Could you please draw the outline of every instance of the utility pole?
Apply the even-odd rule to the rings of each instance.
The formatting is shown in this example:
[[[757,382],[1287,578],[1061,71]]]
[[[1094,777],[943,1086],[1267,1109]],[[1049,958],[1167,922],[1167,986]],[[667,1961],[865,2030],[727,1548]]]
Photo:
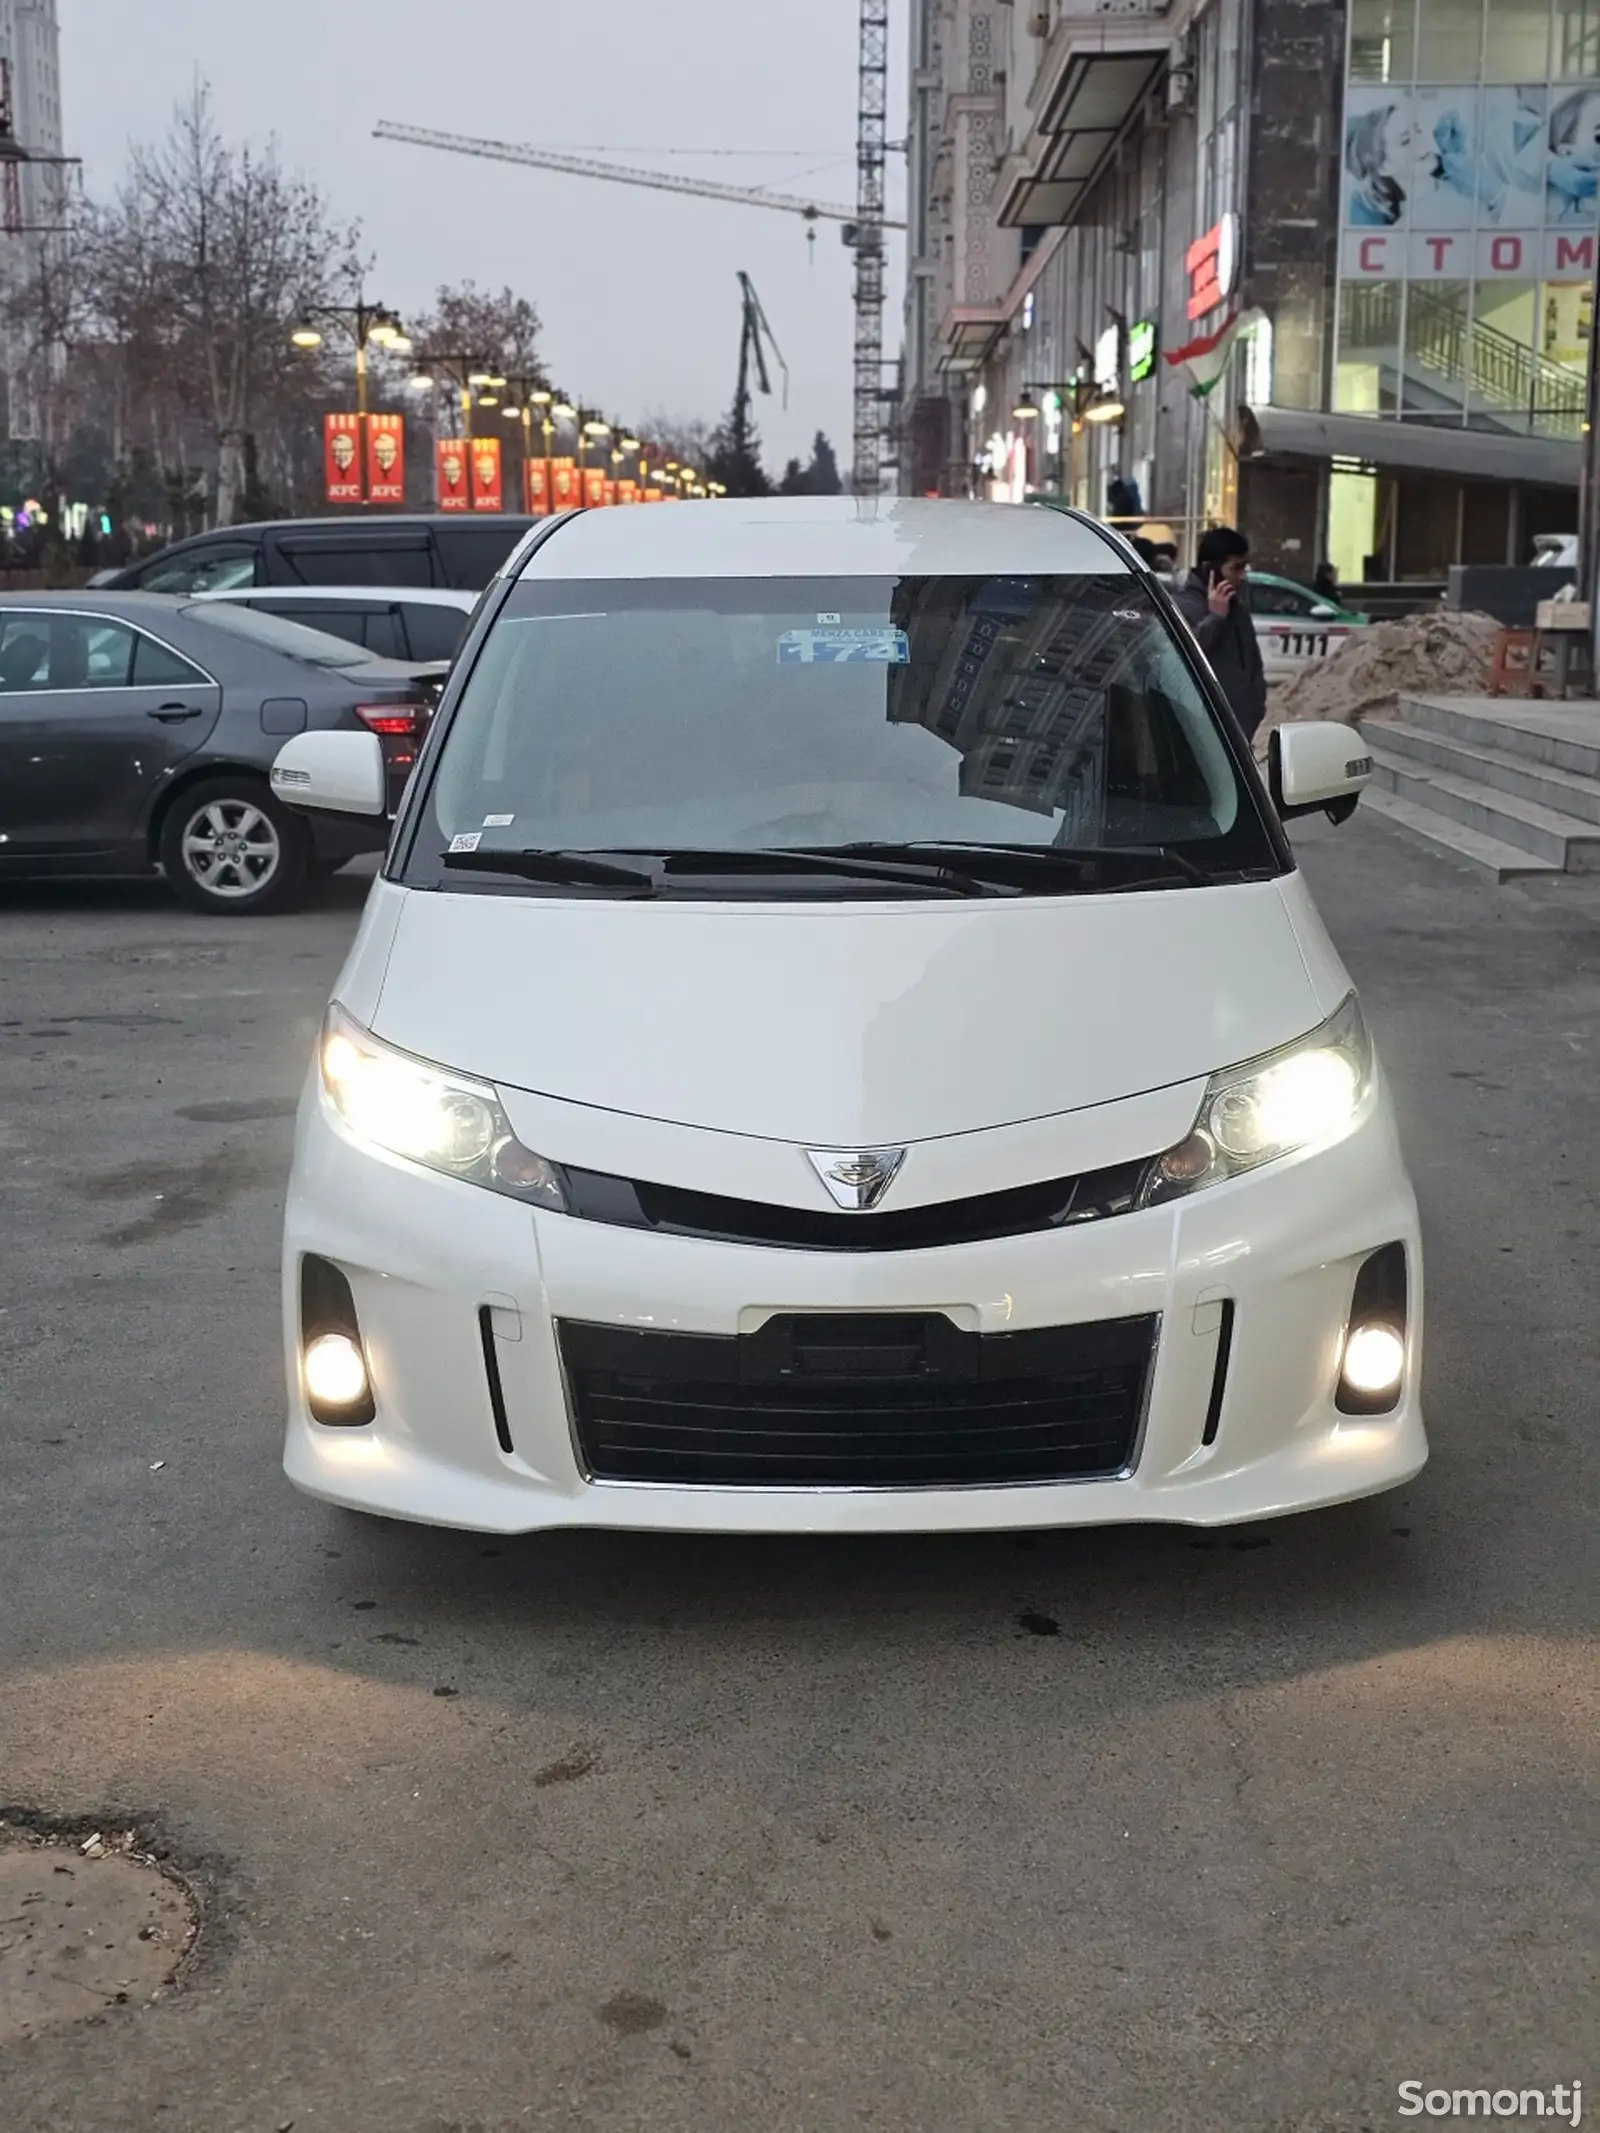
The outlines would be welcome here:
[[[855,289],[853,488],[858,495],[876,495],[880,492],[883,415],[882,349],[884,284],[885,176],[887,141],[888,0],[860,0],[857,207],[854,229]]]

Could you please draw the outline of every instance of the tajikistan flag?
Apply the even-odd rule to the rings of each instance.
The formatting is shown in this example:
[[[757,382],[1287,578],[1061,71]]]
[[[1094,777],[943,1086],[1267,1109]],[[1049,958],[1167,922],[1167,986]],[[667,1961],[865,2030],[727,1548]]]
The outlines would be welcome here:
[[[1165,360],[1171,365],[1184,367],[1189,374],[1191,394],[1198,399],[1207,397],[1222,377],[1236,341],[1254,331],[1265,315],[1258,310],[1247,310],[1235,314],[1216,332],[1198,337],[1181,348],[1165,351]]]

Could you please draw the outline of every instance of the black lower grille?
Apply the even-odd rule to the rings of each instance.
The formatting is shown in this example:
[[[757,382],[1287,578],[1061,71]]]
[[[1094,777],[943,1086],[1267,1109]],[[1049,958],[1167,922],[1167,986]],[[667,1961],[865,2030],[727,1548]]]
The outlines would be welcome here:
[[[1117,1474],[1131,1466],[1158,1321],[1152,1316],[998,1335],[967,1333],[942,1314],[777,1316],[746,1337],[661,1333],[563,1320],[557,1328],[582,1464],[591,1478],[649,1482],[850,1488],[984,1484],[1091,1479]]]

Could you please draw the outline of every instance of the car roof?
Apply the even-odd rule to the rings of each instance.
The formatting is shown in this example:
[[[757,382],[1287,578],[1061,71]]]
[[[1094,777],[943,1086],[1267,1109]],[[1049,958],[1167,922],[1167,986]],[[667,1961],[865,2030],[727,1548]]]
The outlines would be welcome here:
[[[158,618],[171,615],[192,601],[193,595],[148,592],[134,589],[86,587],[33,591],[0,589],[0,608],[58,608],[64,610],[85,609],[119,615],[131,620],[142,617],[153,625]]]
[[[1132,572],[1138,568],[1121,544],[1084,514],[942,499],[836,497],[729,499],[584,511],[570,515],[526,553],[516,574],[527,578],[872,577],[1041,572],[1070,575]]]
[[[391,530],[414,531],[438,526],[463,527],[527,526],[535,522],[525,513],[474,513],[470,515],[432,512],[387,514],[377,516],[312,516],[271,521],[251,521],[183,536],[133,560],[139,564],[176,548],[224,540],[242,540],[247,543],[269,533],[326,533],[338,535],[355,530],[370,534]]]

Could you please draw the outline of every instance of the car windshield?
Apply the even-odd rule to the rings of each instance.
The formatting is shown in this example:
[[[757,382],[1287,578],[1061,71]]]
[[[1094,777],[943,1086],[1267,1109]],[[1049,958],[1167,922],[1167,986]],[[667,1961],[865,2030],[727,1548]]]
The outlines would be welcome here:
[[[1075,855],[1160,850],[1187,882],[1281,865],[1256,797],[1149,588],[1125,573],[1098,575],[815,580],[522,581],[511,592],[472,671],[411,822],[403,877],[416,885],[478,886],[493,880],[493,855],[739,853],[745,865],[766,853],[908,852],[934,846],[1024,854],[1031,886]]]
[[[321,668],[345,668],[368,664],[373,656],[368,650],[318,630],[228,601],[194,601],[180,610],[187,620],[220,629],[269,651]]]

